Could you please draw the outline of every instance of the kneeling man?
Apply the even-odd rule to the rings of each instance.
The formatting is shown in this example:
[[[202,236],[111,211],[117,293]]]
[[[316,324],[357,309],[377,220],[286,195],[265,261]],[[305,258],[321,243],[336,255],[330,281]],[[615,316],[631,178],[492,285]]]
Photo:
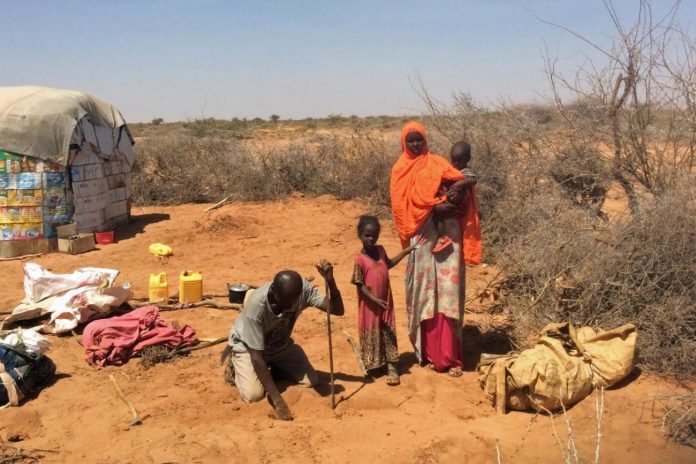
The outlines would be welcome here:
[[[262,400],[266,393],[279,419],[292,421],[292,415],[273,380],[269,368],[285,378],[305,387],[315,387],[318,383],[317,374],[302,348],[292,340],[291,334],[298,317],[305,308],[313,306],[325,311],[331,310],[331,315],[344,315],[343,301],[335,282],[331,263],[323,260],[317,268],[328,284],[330,298],[326,298],[310,283],[295,271],[287,270],[277,273],[272,281],[260,286],[249,298],[233,325],[227,347],[223,353],[223,360],[230,355],[230,360],[225,372],[225,378],[236,385],[243,400],[248,403]]]

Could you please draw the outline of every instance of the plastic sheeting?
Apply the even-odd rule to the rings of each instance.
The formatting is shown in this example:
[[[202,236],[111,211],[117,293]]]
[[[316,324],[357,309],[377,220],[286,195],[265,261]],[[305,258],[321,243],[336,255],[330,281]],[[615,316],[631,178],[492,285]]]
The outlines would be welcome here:
[[[0,343],[13,347],[18,346],[24,347],[27,352],[31,354],[42,354],[48,351],[52,348],[51,342],[46,338],[35,330],[31,329],[23,329],[19,328],[4,333],[0,335]]]
[[[10,327],[18,321],[31,320],[50,314],[49,323],[36,327],[40,331],[46,333],[63,333],[71,331],[79,324],[86,322],[98,314],[104,315],[128,301],[133,295],[128,284],[112,286],[119,271],[105,268],[81,268],[70,274],[55,274],[34,263],[26,263],[24,285],[26,296],[24,301],[15,307],[11,315],[1,323],[0,329]]]
[[[116,129],[126,124],[122,115],[113,105],[81,92],[43,87],[24,86],[20,87],[0,87],[0,149],[53,161],[66,166],[69,148],[75,128],[79,121],[86,117],[93,125]]]

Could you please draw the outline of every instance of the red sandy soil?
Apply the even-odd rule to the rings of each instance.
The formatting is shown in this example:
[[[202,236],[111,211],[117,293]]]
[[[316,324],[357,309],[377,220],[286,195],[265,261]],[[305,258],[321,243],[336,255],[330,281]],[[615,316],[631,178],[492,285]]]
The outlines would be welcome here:
[[[45,456],[42,462],[93,463],[217,463],[315,462],[324,464],[351,462],[445,463],[563,462],[562,451],[567,445],[568,426],[562,414],[555,419],[517,411],[498,417],[483,395],[473,369],[457,379],[418,367],[407,339],[403,281],[404,263],[393,270],[392,285],[398,310],[398,332],[402,361],[402,386],[389,388],[382,378],[364,384],[352,352],[341,331],[356,333],[356,293],[349,283],[353,258],[360,248],[355,231],[356,217],[366,212],[361,204],[322,198],[312,200],[297,198],[275,203],[228,205],[204,216],[205,205],[135,208],[134,222],[116,233],[119,242],[76,257],[53,253],[34,260],[55,272],[66,273],[83,266],[102,266],[120,269],[119,282],[130,281],[137,296],[146,296],[149,273],[167,271],[172,293],[183,269],[203,271],[205,293],[225,293],[227,282],[261,283],[283,268],[293,268],[307,275],[316,275],[312,264],[324,257],[336,263],[335,273],[347,307],[345,318],[333,318],[337,406],[332,412],[326,384],[318,392],[289,385],[283,394],[296,418],[292,423],[272,420],[267,402],[248,405],[241,401],[235,389],[224,382],[219,357],[222,345],[194,352],[189,357],[144,370],[135,359],[123,367],[93,368],[87,364],[76,336],[51,337],[54,347],[50,354],[58,368],[58,381],[22,406],[0,411],[0,439],[20,434],[25,440],[15,445]],[[659,405],[654,408],[653,395],[678,392],[675,384],[639,373],[618,387],[607,391],[601,433],[601,462],[652,463],[696,463],[696,450],[675,445],[661,434]],[[294,335],[327,383],[329,366],[325,316],[316,309],[308,309],[299,320]],[[224,337],[237,315],[236,311],[200,308],[162,313],[166,320],[194,326],[200,337]],[[595,400],[591,396],[567,411],[581,462],[594,462],[596,435]],[[0,293],[0,308],[10,309],[22,299],[22,261],[0,262],[3,284]],[[115,393],[107,375],[113,374],[144,420],[142,425],[129,427],[129,411]],[[469,271],[468,295],[473,295],[495,276],[492,267],[481,267]],[[172,246],[176,255],[163,261],[147,253],[149,243],[163,242]],[[400,248],[390,223],[384,223],[381,242],[392,255]],[[474,359],[478,339],[472,338],[466,343]]]

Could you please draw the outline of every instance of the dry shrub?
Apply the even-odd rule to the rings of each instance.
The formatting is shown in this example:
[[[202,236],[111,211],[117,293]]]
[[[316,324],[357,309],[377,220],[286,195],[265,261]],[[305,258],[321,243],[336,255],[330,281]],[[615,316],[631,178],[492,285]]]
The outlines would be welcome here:
[[[506,246],[499,259],[509,277],[505,285],[508,308],[516,321],[516,338],[522,342],[548,322],[569,320],[579,325],[611,328],[630,322],[639,326],[638,362],[650,371],[679,376],[693,376],[696,372],[696,361],[692,355],[696,347],[696,272],[696,190],[686,185],[655,199],[654,203],[645,206],[638,215],[623,223],[608,223],[600,220],[589,211],[566,199],[552,201],[548,198],[518,205],[518,218],[530,218],[534,225],[529,232],[520,235]]]
[[[273,186],[263,182],[264,174],[260,165],[249,152],[239,145],[219,139],[206,138],[202,139],[179,136],[169,136],[144,139],[138,151],[139,156],[133,171],[133,199],[136,204],[176,204],[218,201],[229,191],[244,189],[244,197],[251,199],[267,199],[273,197]]]
[[[669,397],[669,404],[663,418],[663,429],[668,436],[677,442],[696,448],[696,392],[694,391],[681,395],[677,395]]]
[[[243,146],[233,141],[210,138],[168,137],[145,139],[139,149],[139,158],[134,169],[133,198],[136,204],[174,204],[217,201],[228,196],[233,199],[254,201],[280,199],[298,191],[310,195],[333,195],[340,199],[364,199],[379,209],[385,210],[389,204],[389,174],[397,152],[388,148],[382,139],[357,132],[351,137],[322,137],[317,143],[293,144],[286,147],[257,148]]]
[[[601,155],[595,146],[587,144],[576,144],[563,147],[552,159],[549,171],[554,180],[560,185],[567,196],[577,204],[589,208],[601,216],[601,209],[610,185],[611,177],[608,164]]]

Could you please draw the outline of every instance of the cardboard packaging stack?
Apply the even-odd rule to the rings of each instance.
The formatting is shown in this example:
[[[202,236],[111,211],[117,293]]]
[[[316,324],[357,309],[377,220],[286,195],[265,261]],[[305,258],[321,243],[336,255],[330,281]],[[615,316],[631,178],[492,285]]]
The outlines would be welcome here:
[[[128,201],[130,194],[130,188],[131,176],[129,166],[125,160],[107,160],[98,156],[92,151],[83,149],[79,151],[72,162],[70,169],[72,183],[73,203],[75,208],[74,215],[77,231],[82,232],[89,232],[111,230],[117,225],[127,221],[129,212]]]
[[[56,225],[65,222],[70,218],[65,186],[66,180],[62,167],[58,164],[31,157],[0,151],[0,240],[26,240],[56,237]]]

